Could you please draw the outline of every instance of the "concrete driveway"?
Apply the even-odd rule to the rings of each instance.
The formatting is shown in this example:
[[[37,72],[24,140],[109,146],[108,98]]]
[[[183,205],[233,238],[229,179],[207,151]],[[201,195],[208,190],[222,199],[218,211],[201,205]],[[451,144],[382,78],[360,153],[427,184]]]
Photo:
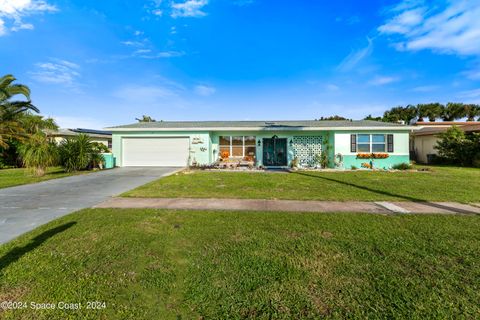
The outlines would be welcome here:
[[[0,189],[0,243],[4,243],[22,234],[54,219],[80,209],[87,208],[106,200],[110,197],[116,195],[177,171],[180,168],[152,167],[129,167],[127,168],[120,168],[82,175],[50,180],[39,183],[8,188]]]

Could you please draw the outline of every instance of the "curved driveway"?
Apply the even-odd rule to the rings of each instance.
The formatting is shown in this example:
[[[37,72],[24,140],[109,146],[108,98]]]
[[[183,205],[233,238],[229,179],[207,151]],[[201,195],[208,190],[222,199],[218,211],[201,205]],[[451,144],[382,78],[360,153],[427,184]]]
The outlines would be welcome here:
[[[8,188],[0,189],[0,243],[6,242],[22,234],[54,219],[80,209],[87,208],[106,200],[110,197],[124,192],[176,171],[180,168],[151,167],[143,168],[127,167],[129,168],[119,168],[81,175],[50,180],[38,183]]]

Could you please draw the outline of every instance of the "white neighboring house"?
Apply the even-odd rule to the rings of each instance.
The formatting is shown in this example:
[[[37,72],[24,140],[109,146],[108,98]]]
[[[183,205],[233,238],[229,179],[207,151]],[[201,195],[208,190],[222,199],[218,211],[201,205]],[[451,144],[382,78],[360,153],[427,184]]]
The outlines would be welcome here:
[[[76,136],[83,133],[87,135],[91,138],[92,142],[96,142],[101,143],[108,147],[110,151],[112,147],[112,135],[110,131],[97,130],[80,128],[72,129],[67,129],[63,128],[56,131],[49,131],[48,134],[49,136],[53,137],[56,143],[59,144],[67,138]]]
[[[439,134],[444,132],[454,125],[466,132],[480,132],[480,122],[420,122],[416,123],[416,126],[421,126],[421,129],[413,131],[410,138],[410,149],[413,159],[420,163],[428,164],[434,155],[438,155],[438,151],[434,148],[439,140]]]

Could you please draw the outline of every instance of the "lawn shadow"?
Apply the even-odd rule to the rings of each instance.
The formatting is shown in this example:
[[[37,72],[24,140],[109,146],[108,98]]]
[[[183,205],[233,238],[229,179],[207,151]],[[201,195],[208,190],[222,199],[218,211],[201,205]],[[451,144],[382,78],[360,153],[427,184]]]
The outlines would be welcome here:
[[[417,198],[409,196],[394,193],[382,190],[378,190],[373,188],[339,180],[318,175],[314,175],[304,172],[295,171],[290,173],[292,173],[314,178],[316,178],[338,183],[363,190],[375,193],[392,197],[400,198],[408,201],[417,202],[423,203],[429,206],[458,213],[467,214],[477,214],[476,212],[464,209],[449,206],[442,204],[430,202],[424,199]]]
[[[55,235],[64,231],[76,224],[76,222],[69,222],[46,231],[33,238],[27,245],[20,247],[16,247],[10,250],[10,251],[0,258],[0,272],[4,269],[21,258],[22,256],[38,247],[42,244],[47,240]]]

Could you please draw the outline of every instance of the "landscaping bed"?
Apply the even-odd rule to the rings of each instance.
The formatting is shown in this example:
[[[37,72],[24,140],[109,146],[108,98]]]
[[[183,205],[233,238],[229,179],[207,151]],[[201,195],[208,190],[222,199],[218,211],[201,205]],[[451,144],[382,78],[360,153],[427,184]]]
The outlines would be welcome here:
[[[125,193],[121,196],[131,197],[194,198],[231,198],[313,200],[348,201],[352,200],[367,201],[452,201],[466,203],[480,202],[480,169],[472,168],[444,167],[430,167],[428,172],[408,171],[367,171],[361,170],[328,172],[304,171],[297,171],[287,174],[276,174],[257,172],[253,173],[245,172],[185,171],[150,183]],[[417,166],[415,170],[424,170],[428,167]]]
[[[150,210],[88,209],[66,216],[0,247],[0,301],[20,301],[42,303],[81,303],[84,308],[75,310],[34,310],[30,309],[0,311],[1,319],[218,319],[275,318],[280,319],[357,318],[477,318],[480,311],[480,270],[477,262],[480,255],[480,216],[389,216],[362,214],[298,214],[274,212],[201,212]],[[99,309],[86,309],[89,301],[100,301]]]

